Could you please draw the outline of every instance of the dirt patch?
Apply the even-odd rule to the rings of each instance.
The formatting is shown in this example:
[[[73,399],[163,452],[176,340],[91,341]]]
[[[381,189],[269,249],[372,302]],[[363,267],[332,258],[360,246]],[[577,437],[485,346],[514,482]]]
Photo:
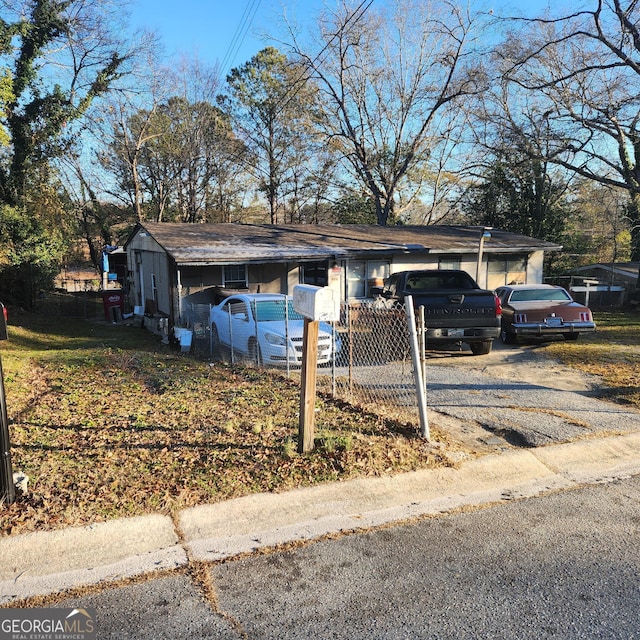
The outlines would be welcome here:
[[[507,346],[495,340],[491,353],[483,356],[473,356],[469,350],[446,355],[435,352],[430,353],[429,364],[463,367],[471,371],[486,373],[498,378],[516,382],[524,382],[549,388],[588,394],[602,388],[604,384],[601,377],[587,374],[568,366],[545,354],[543,350],[545,343],[530,343],[513,346]]]
[[[483,356],[474,356],[467,349],[457,352],[433,351],[428,353],[427,365],[461,369],[472,374],[486,375],[515,384],[524,383],[550,389],[572,392],[588,396],[601,395],[604,383],[601,377],[585,373],[561,363],[544,352],[545,343],[530,343],[508,346],[496,341],[491,353]],[[523,445],[518,439],[514,439],[501,430],[490,430],[472,419],[461,420],[451,415],[444,415],[434,411],[431,419],[466,449],[476,455],[496,453]],[[545,412],[544,408],[534,411],[538,413]]]

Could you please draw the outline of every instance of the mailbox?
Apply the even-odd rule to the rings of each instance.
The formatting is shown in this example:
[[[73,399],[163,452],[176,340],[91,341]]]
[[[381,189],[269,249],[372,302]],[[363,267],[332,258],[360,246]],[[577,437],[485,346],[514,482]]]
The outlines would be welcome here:
[[[328,287],[318,287],[310,285],[295,285],[293,288],[293,305],[295,310],[306,318],[316,321],[322,321],[329,322],[339,320],[340,314],[340,304],[338,292]]]
[[[7,310],[4,304],[0,302],[0,340],[4,340],[8,339],[8,315]]]

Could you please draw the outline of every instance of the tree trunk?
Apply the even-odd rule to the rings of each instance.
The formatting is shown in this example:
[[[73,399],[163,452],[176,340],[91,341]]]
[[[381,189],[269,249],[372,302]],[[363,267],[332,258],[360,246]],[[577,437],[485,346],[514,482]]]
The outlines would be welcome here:
[[[636,262],[640,262],[640,193],[632,193],[628,213],[631,231],[631,261]],[[640,267],[636,283],[634,292],[631,297],[631,302],[632,306],[636,306],[640,305]]]

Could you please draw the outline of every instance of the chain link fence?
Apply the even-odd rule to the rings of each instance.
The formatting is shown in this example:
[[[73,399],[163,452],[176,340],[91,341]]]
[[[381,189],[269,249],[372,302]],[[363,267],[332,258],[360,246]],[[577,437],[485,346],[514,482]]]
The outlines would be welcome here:
[[[40,313],[55,316],[85,319],[90,320],[100,320],[105,318],[105,313],[103,299],[99,292],[88,290],[69,293],[65,292],[43,292],[37,295],[34,304],[34,310]]]
[[[339,321],[319,324],[319,337],[317,383],[318,390],[379,415],[417,424],[419,419],[409,326],[404,308],[379,308],[373,303],[342,303]],[[182,310],[182,319],[193,332],[192,350],[197,354],[233,364],[250,364],[263,367],[275,367],[288,377],[299,378],[303,354],[303,337],[304,319],[294,311],[290,300],[285,304],[286,296],[274,297],[269,303],[262,302],[252,308],[232,303],[211,313],[212,305],[188,304]],[[257,318],[257,322],[251,322],[250,317]]]
[[[339,321],[319,324],[317,390],[376,414],[417,425],[419,417],[409,326],[404,308],[378,308],[374,303],[342,303]],[[183,328],[189,331],[190,339],[185,351],[217,361],[272,368],[293,379],[299,379],[303,355],[304,319],[293,309],[290,298],[273,295],[271,301],[263,307],[229,306],[212,318],[213,305],[184,303],[180,311]],[[64,316],[98,320],[105,320],[105,310],[102,297],[95,292],[85,291],[72,294],[48,294],[38,300],[38,311]]]
[[[377,307],[373,304],[352,303],[343,305],[338,330],[343,337],[342,357],[338,359],[338,365],[332,373],[331,391],[334,396],[371,412],[403,420],[415,421],[418,417],[415,382],[408,322],[404,308],[385,309]],[[323,380],[318,385],[327,386]]]

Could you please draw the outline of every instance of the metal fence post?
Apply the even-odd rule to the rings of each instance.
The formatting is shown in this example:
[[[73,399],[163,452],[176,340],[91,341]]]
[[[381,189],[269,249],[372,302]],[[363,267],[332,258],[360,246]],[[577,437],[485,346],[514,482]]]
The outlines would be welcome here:
[[[207,331],[209,335],[209,356],[212,360],[213,356],[213,333],[211,329],[211,310],[213,306],[211,303],[208,305],[207,324]]]
[[[353,332],[351,308],[351,304],[348,302],[346,307],[347,313],[348,337],[349,352],[348,369],[349,391],[349,397],[353,398],[353,346],[354,336]]]
[[[420,359],[416,324],[414,312],[412,296],[407,296],[405,300],[405,311],[407,319],[411,347],[414,375],[420,420],[421,435],[428,440],[430,439],[426,400],[426,389],[423,377],[421,359]]]
[[[420,357],[422,369],[423,382],[426,380],[426,337],[425,314],[425,308],[422,304],[419,308],[419,329],[418,329],[420,337]]]
[[[0,479],[0,500],[10,504],[15,501],[15,487],[13,477],[10,449],[10,442],[4,382],[1,360],[0,361],[0,422],[1,444]]]

